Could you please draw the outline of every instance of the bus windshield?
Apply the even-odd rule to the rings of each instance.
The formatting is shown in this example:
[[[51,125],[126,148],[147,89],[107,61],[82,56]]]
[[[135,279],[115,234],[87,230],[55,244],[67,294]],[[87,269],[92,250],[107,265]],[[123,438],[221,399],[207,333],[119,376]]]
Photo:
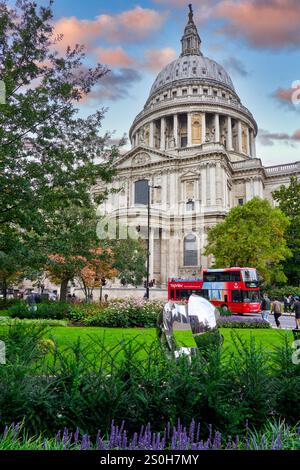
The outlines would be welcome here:
[[[242,275],[244,283],[245,282],[254,282],[258,281],[258,278],[256,269],[245,269],[247,270],[242,270]]]

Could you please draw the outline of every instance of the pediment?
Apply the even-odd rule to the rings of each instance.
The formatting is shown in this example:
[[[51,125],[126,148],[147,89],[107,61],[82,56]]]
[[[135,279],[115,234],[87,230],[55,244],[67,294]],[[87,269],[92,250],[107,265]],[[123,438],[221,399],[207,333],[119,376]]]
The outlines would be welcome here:
[[[140,146],[131,150],[117,160],[114,166],[118,169],[139,168],[155,163],[162,163],[167,162],[176,158],[168,153],[154,149],[142,146]]]

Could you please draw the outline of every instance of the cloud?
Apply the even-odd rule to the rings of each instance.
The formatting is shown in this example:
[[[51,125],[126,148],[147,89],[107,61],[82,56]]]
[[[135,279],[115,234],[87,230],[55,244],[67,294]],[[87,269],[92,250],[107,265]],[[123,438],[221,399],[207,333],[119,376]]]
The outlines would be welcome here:
[[[298,81],[293,84],[291,88],[279,88],[274,92],[272,96],[277,102],[290,110],[294,110],[295,111],[300,110],[300,81]]]
[[[134,84],[142,80],[141,74],[137,71],[133,69],[129,68],[122,68],[117,71],[111,71],[101,79],[101,81],[81,103],[84,104],[97,101],[102,99],[112,101],[117,101],[125,98],[130,95],[130,89]]]
[[[259,130],[259,135],[258,135],[260,143],[265,146],[274,146],[276,141],[277,142],[278,142],[288,146],[295,147],[295,144],[300,143],[300,129],[298,129],[292,135],[285,133],[274,133],[264,130]]]
[[[174,60],[178,56],[175,50],[171,48],[164,48],[162,49],[157,49],[147,50],[145,53],[145,61],[143,65],[145,68],[152,72],[158,72],[162,70],[165,66]]]
[[[238,1],[230,0],[224,0],[219,2],[214,12],[214,16],[225,19],[227,23],[220,31],[227,35],[244,38],[250,45],[259,48],[264,47],[274,49],[300,45],[300,4],[299,0],[242,0]]]
[[[193,0],[193,4],[195,12],[195,21],[199,23],[209,20],[216,19],[225,21],[224,26],[218,31],[226,35],[243,39],[252,46],[256,48],[264,48],[275,49],[289,47],[297,47],[300,43],[300,0]],[[173,6],[175,8],[183,7],[188,11],[188,2],[183,0],[155,0],[156,3]]]
[[[236,74],[245,77],[249,75],[249,73],[246,69],[244,65],[241,61],[234,57],[230,57],[222,62],[226,70],[230,73]]]
[[[137,43],[160,29],[166,19],[166,13],[160,13],[155,10],[137,6],[134,8],[115,15],[107,15],[103,14],[91,20],[84,19],[80,20],[74,16],[70,17],[61,17],[55,24],[55,34],[63,34],[63,39],[58,44],[57,48],[64,51],[69,44],[72,47],[77,44],[84,44],[89,48],[95,44],[99,38],[104,39],[111,43]]]
[[[115,48],[107,48],[107,49],[99,47],[95,51],[96,54],[100,62],[110,66],[117,67],[123,67],[123,68],[132,66],[136,61],[126,53],[123,48],[119,47]]]

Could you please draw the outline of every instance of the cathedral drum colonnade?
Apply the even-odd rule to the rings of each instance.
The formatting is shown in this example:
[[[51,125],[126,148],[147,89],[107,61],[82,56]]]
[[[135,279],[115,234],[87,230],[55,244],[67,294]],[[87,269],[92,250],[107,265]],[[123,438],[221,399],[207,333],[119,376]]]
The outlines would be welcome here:
[[[250,111],[242,104],[229,75],[221,65],[203,55],[200,39],[190,6],[188,21],[181,40],[182,50],[180,57],[165,67],[157,76],[143,110],[136,116],[129,133],[132,149],[116,161],[117,175],[112,187],[120,189],[118,193],[111,194],[101,210],[124,225],[140,226],[142,235],[146,233],[147,219],[147,196],[148,184],[159,187],[151,191],[150,278],[156,280],[157,285],[166,286],[168,277],[179,276],[188,277],[201,275],[201,268],[210,267],[211,260],[203,255],[208,228],[221,221],[229,210],[237,204],[242,204],[255,196],[272,198],[271,192],[282,184],[288,184],[291,175],[300,174],[300,163],[265,167],[256,155],[257,124]],[[100,182],[93,190],[100,192],[103,188]]]

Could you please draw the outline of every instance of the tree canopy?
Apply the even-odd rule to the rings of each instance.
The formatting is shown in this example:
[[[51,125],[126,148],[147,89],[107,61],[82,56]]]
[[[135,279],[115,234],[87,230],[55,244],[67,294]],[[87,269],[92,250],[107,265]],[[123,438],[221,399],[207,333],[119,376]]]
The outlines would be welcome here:
[[[279,206],[283,213],[289,217],[290,223],[286,233],[287,244],[292,253],[292,258],[283,263],[285,275],[287,276],[290,285],[297,286],[300,284],[300,183],[296,177],[292,177],[288,186],[282,186],[277,190],[273,192],[273,199],[278,202]]]
[[[282,262],[288,258],[291,254],[285,239],[285,233],[289,226],[289,218],[278,208],[273,208],[267,200],[255,197],[242,206],[237,206],[230,210],[224,221],[209,230],[205,255],[213,255],[215,267],[231,267],[238,266],[253,267],[258,269],[259,273],[266,282],[284,282],[286,279],[282,266]]]

